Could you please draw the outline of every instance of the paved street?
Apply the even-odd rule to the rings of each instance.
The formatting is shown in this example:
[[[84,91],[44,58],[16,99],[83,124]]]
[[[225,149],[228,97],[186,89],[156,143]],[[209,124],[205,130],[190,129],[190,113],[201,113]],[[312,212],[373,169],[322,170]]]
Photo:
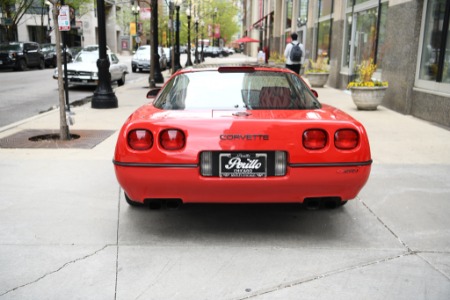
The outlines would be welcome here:
[[[0,299],[277,299],[449,299],[450,287],[450,133],[448,129],[380,107],[377,111],[357,111],[348,92],[325,87],[318,90],[320,102],[333,105],[349,113],[364,124],[369,134],[374,162],[368,183],[357,198],[339,209],[308,211],[294,205],[187,205],[175,210],[153,210],[129,207],[115,178],[112,160],[118,130],[131,112],[147,101],[148,82],[145,76],[115,89],[120,108],[96,110],[87,105],[75,107],[75,123],[70,130],[113,130],[113,134],[91,149],[0,149],[0,228]],[[59,129],[59,116],[56,110],[23,121],[16,125],[0,128],[0,139],[28,129]],[[243,62],[247,57],[236,54],[228,58],[208,59],[206,63]]]

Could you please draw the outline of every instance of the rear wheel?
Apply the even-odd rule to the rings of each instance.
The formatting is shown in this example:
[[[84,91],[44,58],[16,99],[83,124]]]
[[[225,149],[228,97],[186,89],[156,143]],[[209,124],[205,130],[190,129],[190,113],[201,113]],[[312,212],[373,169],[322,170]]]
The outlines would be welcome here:
[[[21,71],[23,71],[27,69],[27,64],[25,60],[26,59],[20,59],[17,65],[16,70]]]
[[[43,59],[41,59],[39,65],[39,69],[45,69],[45,60]]]
[[[135,66],[132,66],[132,72],[135,73],[137,69]]]
[[[130,199],[128,195],[125,193],[124,192],[126,202],[131,206],[137,207],[141,207],[145,205],[144,204]]]
[[[125,73],[123,73],[121,79],[118,80],[118,86],[123,86],[125,83]]]

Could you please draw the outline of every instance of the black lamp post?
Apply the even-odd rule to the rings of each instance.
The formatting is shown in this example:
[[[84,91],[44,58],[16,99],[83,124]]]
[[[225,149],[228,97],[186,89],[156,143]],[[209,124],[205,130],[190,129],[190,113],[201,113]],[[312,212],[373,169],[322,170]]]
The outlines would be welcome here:
[[[158,9],[157,0],[152,0],[151,4],[152,14],[151,18],[152,36],[153,41],[151,47],[152,54],[151,57],[151,71],[149,79],[149,83],[151,88],[155,87],[155,83],[164,83],[164,79],[161,72],[159,61],[160,57],[158,51],[159,46],[158,39]]]
[[[175,57],[174,63],[173,72],[175,72],[182,68],[181,64],[180,63],[180,21],[179,14],[181,2],[181,0],[175,0],[176,20],[175,24],[176,38]]]
[[[188,67],[193,65],[191,59],[191,42],[190,31],[191,17],[191,13],[190,6],[186,11],[187,18],[188,22],[188,38],[187,55],[187,61],[185,65],[185,67]]]
[[[97,0],[98,31],[99,45],[99,58],[97,62],[99,82],[93,96],[91,104],[92,108],[118,108],[118,102],[117,98],[114,93],[111,86],[111,76],[109,72],[110,63],[107,57],[106,46],[105,9],[104,0]]]
[[[216,32],[215,31],[216,27],[215,26],[215,19],[217,15],[217,8],[214,8],[214,11],[212,17],[213,15],[213,27],[212,34],[213,32],[212,41],[212,45],[214,48],[215,44],[214,45],[215,40],[214,42]]]
[[[139,5],[138,4],[134,5],[134,1],[131,1],[132,7],[131,6],[132,13],[135,17],[135,41],[136,45],[135,48],[136,52],[139,46],[140,40],[138,32],[138,17],[140,9]]]
[[[199,64],[201,61],[200,62],[198,55],[199,57],[198,48],[198,28],[199,20],[198,16],[195,16],[195,49],[195,57],[194,62],[195,64]]]
[[[201,62],[202,62],[206,61],[204,59],[204,22],[202,19],[201,24],[201,41],[202,39],[201,46]]]

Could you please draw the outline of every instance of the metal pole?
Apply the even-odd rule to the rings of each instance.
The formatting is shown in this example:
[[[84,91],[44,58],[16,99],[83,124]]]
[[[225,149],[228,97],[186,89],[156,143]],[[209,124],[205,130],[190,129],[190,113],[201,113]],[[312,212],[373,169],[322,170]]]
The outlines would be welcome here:
[[[195,57],[194,62],[195,64],[199,64],[200,62],[198,55],[199,55],[198,50],[198,19],[196,16],[195,21]]]
[[[180,28],[179,13],[180,7],[178,4],[176,7],[175,5],[176,11],[176,22],[175,26],[176,34],[176,44],[175,59],[174,72],[179,71],[177,70],[182,69],[182,67],[180,63]]]
[[[158,39],[158,9],[157,0],[152,0],[151,4],[152,12],[151,20],[152,30],[153,42],[151,46],[152,51],[151,60],[151,67],[154,71],[153,78],[151,73],[149,79],[150,87],[155,87],[155,83],[164,83],[164,79],[161,72],[159,61],[160,57],[158,51],[159,46]]]
[[[91,104],[91,108],[97,108],[101,109],[106,108],[118,108],[118,102],[117,98],[114,93],[111,86],[111,76],[109,72],[110,63],[107,57],[106,44],[106,36],[105,9],[104,0],[97,0],[98,31],[99,37],[99,58],[97,62],[99,82],[93,96]]]
[[[185,67],[188,67],[193,65],[191,59],[191,42],[190,33],[191,15],[191,7],[189,7],[189,11],[187,15],[188,25],[188,38],[187,55],[187,61],[185,65]],[[192,5],[190,4],[189,4],[190,6]]]

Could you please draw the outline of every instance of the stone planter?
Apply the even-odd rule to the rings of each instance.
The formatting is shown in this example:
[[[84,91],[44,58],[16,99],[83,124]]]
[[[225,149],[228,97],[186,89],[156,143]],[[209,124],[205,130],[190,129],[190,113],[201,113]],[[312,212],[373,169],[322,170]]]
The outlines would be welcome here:
[[[314,87],[324,87],[324,86],[327,82],[329,75],[329,73],[307,73],[305,76],[308,80],[311,86]]]
[[[388,87],[384,86],[380,87],[354,87],[350,88],[353,101],[359,110],[376,110],[378,106],[382,103],[385,93]]]

